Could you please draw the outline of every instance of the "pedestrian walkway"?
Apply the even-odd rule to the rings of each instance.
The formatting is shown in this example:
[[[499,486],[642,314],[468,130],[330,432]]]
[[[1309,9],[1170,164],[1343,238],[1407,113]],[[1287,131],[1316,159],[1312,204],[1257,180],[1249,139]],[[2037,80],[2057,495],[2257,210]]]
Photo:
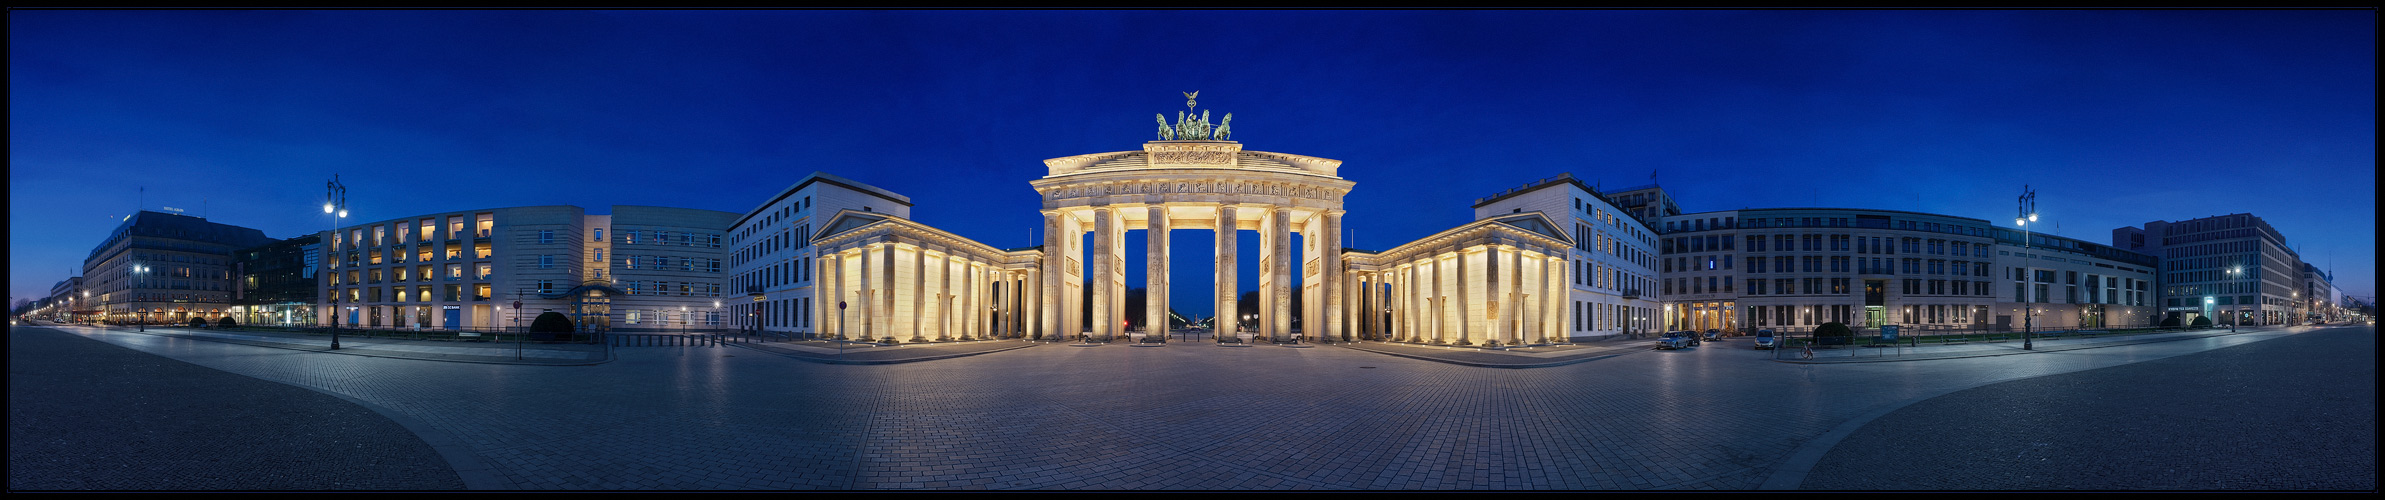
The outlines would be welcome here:
[[[463,342],[342,336],[339,350],[330,350],[330,336],[265,331],[210,329],[197,329],[185,327],[151,327],[143,331],[133,328],[108,326],[109,331],[287,349],[352,355],[455,362],[545,365],[585,365],[603,363],[611,359],[608,349],[601,345],[566,343]],[[80,328],[103,328],[84,326]]]
[[[9,491],[104,490],[457,490],[469,484],[435,446],[444,435],[425,435],[407,425],[407,417],[380,412],[345,397],[192,364],[67,333],[68,327],[18,325],[9,331],[10,413],[8,456]],[[251,358],[292,365],[291,359],[251,354]]]
[[[770,353],[793,359],[820,363],[868,365],[908,363],[970,356],[1038,346],[1042,343],[1013,340],[991,340],[914,344],[883,345],[870,343],[807,340],[803,341],[759,343],[733,343],[729,345]]]
[[[1939,344],[1876,346],[1832,346],[1815,348],[1810,359],[1799,349],[1782,349],[1775,357],[1774,361],[1799,364],[1855,363],[1968,358],[2065,351],[2214,337],[2268,330],[2276,327],[2241,327],[2235,333],[2225,329],[2212,329],[2114,335],[2088,332],[2061,332],[2049,333],[2031,342],[2033,349],[2025,350],[2020,340]]]

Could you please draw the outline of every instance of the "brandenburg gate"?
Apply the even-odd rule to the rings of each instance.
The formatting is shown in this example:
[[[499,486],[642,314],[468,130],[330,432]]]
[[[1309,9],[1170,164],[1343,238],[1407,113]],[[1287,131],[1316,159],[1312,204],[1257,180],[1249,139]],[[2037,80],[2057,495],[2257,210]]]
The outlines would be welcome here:
[[[1292,334],[1291,293],[1303,293],[1304,336],[1312,339],[1342,329],[1342,293],[1341,223],[1344,197],[1355,184],[1336,175],[1341,161],[1299,155],[1243,150],[1240,144],[1229,140],[1231,115],[1213,129],[1205,112],[1197,116],[1182,112],[1174,125],[1161,116],[1158,140],[1145,143],[1141,150],[1080,155],[1044,160],[1049,174],[1030,183],[1041,196],[1044,236],[1040,302],[1042,332],[1084,332],[1089,338],[1107,340],[1125,332],[1126,251],[1124,235],[1131,230],[1147,231],[1145,323],[1153,333],[1164,334],[1170,299],[1172,230],[1210,230],[1215,237],[1216,338],[1232,339],[1237,309],[1238,231],[1255,230],[1259,239],[1258,337],[1286,341]],[[1091,325],[1078,325],[1083,314],[1076,303],[1091,286]],[[1300,254],[1291,253],[1292,233],[1303,234]],[[1294,272],[1300,273],[1302,289],[1293,291]],[[1090,253],[1082,240],[1087,231],[1093,234]]]

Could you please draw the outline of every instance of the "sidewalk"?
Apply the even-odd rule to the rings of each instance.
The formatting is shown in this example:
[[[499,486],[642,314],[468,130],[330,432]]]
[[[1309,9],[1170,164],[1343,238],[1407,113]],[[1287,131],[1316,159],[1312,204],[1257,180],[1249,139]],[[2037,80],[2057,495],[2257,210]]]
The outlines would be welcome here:
[[[569,366],[601,364],[612,360],[607,346],[590,344],[526,343],[518,347],[514,342],[464,342],[392,339],[342,336],[340,350],[330,350],[330,336],[264,331],[202,329],[174,326],[153,326],[142,332],[130,327],[74,325],[65,327],[99,328],[118,333],[130,333],[315,352],[434,361],[500,364]]]
[[[2054,352],[2203,338],[2274,330],[2277,326],[2240,327],[2236,333],[2223,328],[2140,334],[2087,336],[2070,333],[2035,339],[2034,350],[2023,350],[2020,340],[1894,347],[1835,346],[1827,349],[1816,349],[1814,359],[1802,359],[1796,350],[1785,348],[1771,361],[1800,364],[1856,363],[1968,358]]]
[[[805,361],[829,364],[873,365],[906,363],[953,358],[1034,347],[1043,343],[1014,340],[982,340],[976,341],[886,345],[868,343],[805,340],[801,341],[759,343],[741,342],[725,344]]]
[[[1561,366],[1649,350],[1653,340],[1609,338],[1599,340],[1567,344],[1545,345],[1532,345],[1520,347],[1490,348],[1378,342],[1342,343],[1330,344],[1337,347],[1388,355],[1468,366],[1516,369]]]

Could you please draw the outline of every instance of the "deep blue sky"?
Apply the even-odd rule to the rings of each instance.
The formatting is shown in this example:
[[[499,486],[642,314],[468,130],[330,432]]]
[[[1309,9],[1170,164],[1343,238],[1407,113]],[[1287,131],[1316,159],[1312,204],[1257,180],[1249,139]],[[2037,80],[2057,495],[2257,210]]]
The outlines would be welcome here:
[[[2111,228],[2245,211],[2266,218],[2354,295],[2374,295],[2376,24],[2374,11],[1999,11],[1131,12],[16,11],[10,13],[10,296],[41,297],[135,206],[174,206],[285,238],[323,229],[322,182],[339,173],[362,220],[488,207],[573,203],[601,214],[617,203],[746,211],[809,171],[827,171],[912,196],[917,220],[1001,247],[1023,246],[1039,218],[1031,181],[1050,157],[1136,149],[1153,135],[1152,115],[1183,109],[1182,91],[1200,90],[1202,108],[1237,114],[1235,138],[1248,148],[1340,159],[1357,188],[1347,201],[1353,246],[1380,250],[1469,221],[1471,200],[1562,171],[1608,187],[1646,184],[1653,169],[1686,211],[1809,206],[1899,209],[2008,221],[2024,183],[2038,189],[2041,212],[2067,236],[2108,243]],[[1208,235],[1178,232],[1176,308],[1207,311]]]

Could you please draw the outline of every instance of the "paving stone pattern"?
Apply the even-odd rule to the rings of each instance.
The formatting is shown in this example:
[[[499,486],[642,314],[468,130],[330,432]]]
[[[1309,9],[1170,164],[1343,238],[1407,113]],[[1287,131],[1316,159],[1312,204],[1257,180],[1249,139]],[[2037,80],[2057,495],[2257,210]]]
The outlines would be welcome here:
[[[2246,346],[2080,372],[1994,384],[1916,403],[1875,420],[1829,451],[1802,482],[1805,489],[2052,490],[2373,490],[2377,489],[2376,339],[2373,328],[2330,328]]]
[[[737,347],[617,348],[615,362],[586,366],[484,365],[336,355],[260,356],[261,348],[78,329],[79,335],[253,377],[331,391],[387,408],[452,438],[490,471],[473,489],[1751,489],[1764,484],[1792,452],[1861,415],[1984,384],[2138,362],[2291,335],[2273,332],[2048,354],[1898,363],[1803,365],[1771,362],[1742,343],[1720,343],[1689,350],[1641,352],[1593,362],[1524,370],[1478,368],[1338,348],[1224,347],[1192,342],[1161,347],[1052,345],[893,366],[820,364]]]
[[[385,416],[331,395],[216,370],[44,329],[12,328],[9,337],[9,490],[440,490],[464,488],[464,482],[430,446]],[[258,362],[291,362],[305,353],[252,349],[246,354]]]

